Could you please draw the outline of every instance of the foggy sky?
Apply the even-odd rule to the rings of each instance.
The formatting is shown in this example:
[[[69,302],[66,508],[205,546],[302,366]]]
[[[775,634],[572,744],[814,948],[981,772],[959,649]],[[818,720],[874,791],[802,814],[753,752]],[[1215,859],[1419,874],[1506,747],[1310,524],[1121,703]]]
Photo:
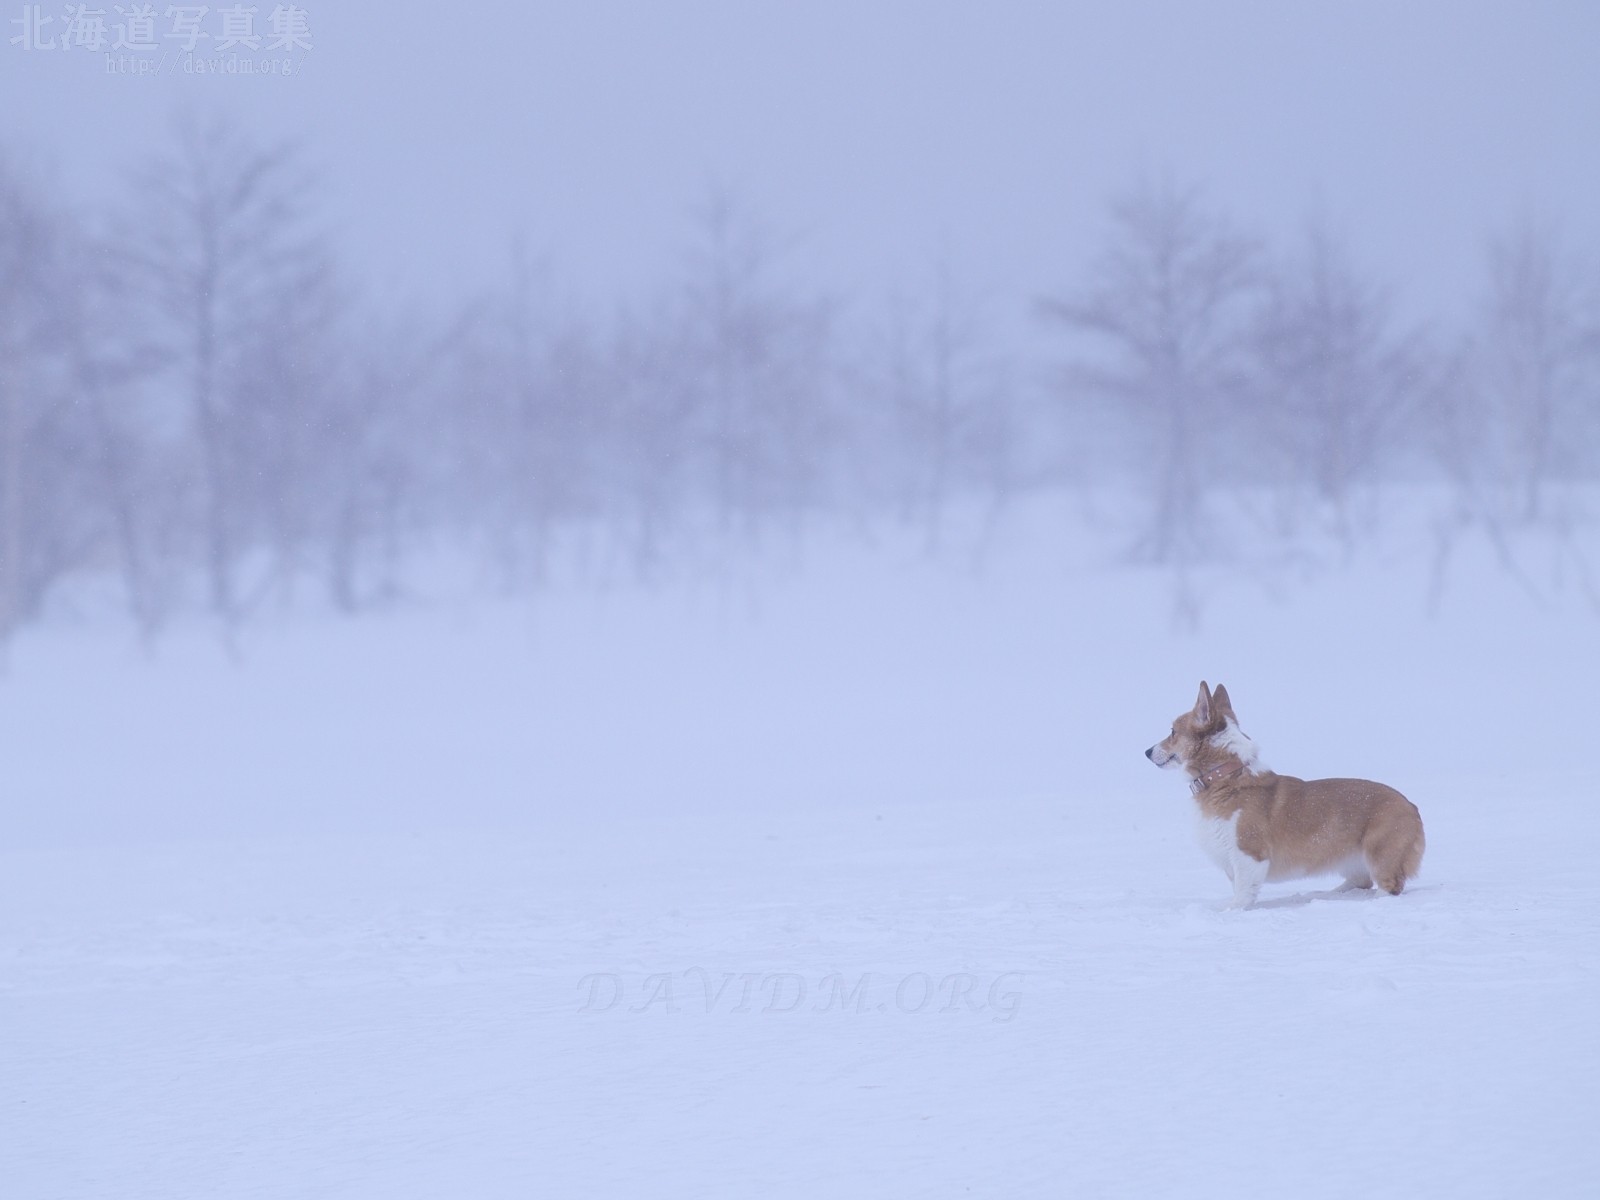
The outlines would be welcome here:
[[[302,137],[324,172],[324,208],[354,269],[385,295],[447,300],[502,275],[512,235],[521,230],[574,294],[603,305],[671,272],[690,237],[687,214],[713,183],[732,189],[770,229],[799,237],[794,266],[843,296],[918,286],[944,257],[965,289],[996,307],[1022,313],[1032,296],[1065,287],[1095,247],[1107,194],[1146,173],[1200,183],[1217,206],[1271,237],[1292,236],[1315,209],[1348,236],[1360,260],[1418,311],[1441,315],[1479,283],[1484,235],[1522,213],[1553,221],[1579,250],[1600,250],[1600,6],[1587,3],[1138,3],[741,2],[536,4],[307,0],[313,47],[298,78],[198,77],[174,70],[156,79],[107,74],[103,54],[26,51],[9,43],[25,5],[6,3],[7,37],[0,44],[0,101],[12,118],[2,143],[53,173],[66,203],[86,206],[111,193],[127,163],[161,145],[179,106],[233,113],[256,135]]]

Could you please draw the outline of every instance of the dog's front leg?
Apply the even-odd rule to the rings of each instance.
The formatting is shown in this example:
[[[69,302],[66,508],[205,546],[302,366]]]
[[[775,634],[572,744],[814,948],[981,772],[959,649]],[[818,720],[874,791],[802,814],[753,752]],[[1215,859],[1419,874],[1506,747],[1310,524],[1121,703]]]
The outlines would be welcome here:
[[[1256,859],[1241,850],[1235,850],[1230,857],[1229,872],[1234,888],[1234,896],[1229,908],[1239,910],[1248,909],[1255,903],[1261,886],[1266,879],[1269,868],[1268,862]]]

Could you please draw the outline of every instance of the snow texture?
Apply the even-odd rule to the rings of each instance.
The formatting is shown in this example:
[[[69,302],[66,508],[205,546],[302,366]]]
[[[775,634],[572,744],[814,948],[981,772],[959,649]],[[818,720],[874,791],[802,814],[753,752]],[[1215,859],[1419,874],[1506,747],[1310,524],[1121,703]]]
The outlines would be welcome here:
[[[1083,574],[1024,522],[993,548],[983,577],[825,545],[784,585],[550,596],[533,607],[444,607],[349,623],[307,617],[247,635],[237,662],[201,632],[175,634],[144,656],[115,631],[50,628],[16,645],[0,695],[7,835],[0,856],[0,1167],[5,1196],[19,1198],[697,1196],[1206,1196],[1236,1193],[1241,1177],[1294,1197],[1588,1195],[1600,1171],[1596,1138],[1600,919],[1589,695],[1600,622],[1575,602],[1540,607],[1485,564],[1428,620],[1413,558],[1368,561],[1279,602],[1221,569],[1197,581],[1208,603],[1200,633],[1172,632],[1161,577],[1132,570]],[[1228,912],[1229,883],[1196,846],[1189,790],[1142,755],[1204,679],[1227,685],[1243,722],[1281,771],[1379,777],[1417,801],[1429,831],[1424,874],[1403,897],[1337,892],[1337,879],[1268,886],[1255,910]]]

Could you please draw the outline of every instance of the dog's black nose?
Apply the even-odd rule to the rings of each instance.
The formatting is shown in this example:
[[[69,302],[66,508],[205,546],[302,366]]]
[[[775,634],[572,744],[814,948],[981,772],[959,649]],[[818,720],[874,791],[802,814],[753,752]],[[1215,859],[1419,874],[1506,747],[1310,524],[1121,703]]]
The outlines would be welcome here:
[[[1145,756],[1153,761],[1154,751],[1154,746],[1145,751]]]

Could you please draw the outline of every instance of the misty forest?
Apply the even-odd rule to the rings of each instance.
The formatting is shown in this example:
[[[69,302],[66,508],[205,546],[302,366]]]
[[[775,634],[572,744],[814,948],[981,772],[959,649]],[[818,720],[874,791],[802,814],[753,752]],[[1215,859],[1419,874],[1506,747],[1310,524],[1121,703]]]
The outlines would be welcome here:
[[[567,1196],[889,1200],[1232,1196],[1246,1175],[1301,1199],[1591,1200],[1600,1171],[1600,889],[1591,713],[1600,624],[1600,6],[1590,0],[857,2],[86,4],[46,0],[0,15],[0,1182],[2,1200],[513,1200]]]
[[[1273,243],[1215,206],[1202,187],[1166,176],[1134,179],[1105,201],[1098,252],[1049,294],[975,298],[941,261],[882,301],[797,282],[805,238],[774,227],[726,187],[685,198],[676,270],[642,292],[579,305],[563,286],[559,253],[533,229],[508,233],[501,283],[419,309],[391,306],[342,261],[319,203],[329,179],[295,143],[264,142],[228,121],[180,118],[159,153],[129,164],[115,200],[92,208],[58,201],[47,163],[0,152],[0,635],[50,615],[120,611],[148,638],[181,613],[206,612],[231,629],[265,610],[311,600],[352,612],[406,601],[444,565],[490,593],[727,572],[756,547],[798,548],[819,520],[867,539],[890,525],[910,528],[930,556],[971,557],[944,532],[951,510],[976,511],[991,530],[1026,493],[1125,496],[1100,510],[1114,558],[1183,573],[1211,561],[1269,574],[1306,558],[1307,531],[1348,557],[1383,523],[1396,490],[1425,486],[1438,588],[1459,539],[1487,539],[1508,570],[1521,571],[1518,534],[1534,529],[1567,578],[1600,602],[1587,551],[1597,516],[1584,487],[1600,478],[1600,277],[1539,216],[1515,212],[1461,253],[1480,262],[1478,292],[1450,319],[1409,316],[1391,279],[1357,261],[1336,217],[1309,213],[1297,238]]]

